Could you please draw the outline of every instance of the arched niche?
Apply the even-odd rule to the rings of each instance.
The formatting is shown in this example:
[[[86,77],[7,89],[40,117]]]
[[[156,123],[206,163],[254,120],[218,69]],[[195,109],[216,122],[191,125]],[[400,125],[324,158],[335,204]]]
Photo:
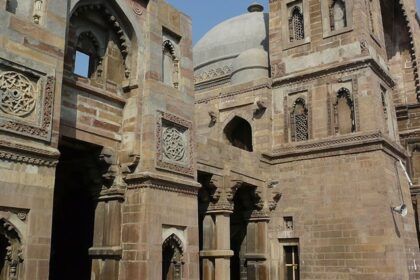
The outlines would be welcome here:
[[[252,138],[253,140],[252,128],[249,122],[238,116],[234,116],[224,128],[223,132],[226,138],[231,145],[238,148],[251,152],[253,151],[253,143]]]
[[[116,87],[121,88],[124,81],[132,80],[138,78],[138,68],[142,65],[138,64],[139,43],[137,36],[138,27],[134,19],[128,19],[130,12],[124,13],[121,6],[125,4],[113,0],[109,1],[102,0],[92,1],[81,0],[73,6],[69,22],[69,33],[66,51],[66,62],[72,65],[66,65],[66,70],[75,72],[76,55],[86,54],[89,66],[89,74],[86,78],[93,80],[92,84],[99,87],[103,86],[107,83]],[[92,45],[96,47],[94,54],[82,48],[81,39],[87,41],[90,39]]]
[[[183,244],[180,238],[176,234],[172,234],[165,239],[162,245],[162,280],[182,280],[183,266],[184,262],[183,259],[183,255],[184,251]]]
[[[9,221],[1,217],[0,222],[0,280],[12,280],[19,279],[19,276],[21,268],[21,264],[23,261],[23,254],[22,239],[20,234],[16,227]]]

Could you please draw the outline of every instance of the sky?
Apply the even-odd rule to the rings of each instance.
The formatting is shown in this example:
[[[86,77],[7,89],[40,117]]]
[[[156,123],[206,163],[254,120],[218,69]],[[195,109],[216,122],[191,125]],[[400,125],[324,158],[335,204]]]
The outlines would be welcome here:
[[[208,0],[210,1],[202,0],[167,0],[165,1],[171,4],[179,10],[191,17],[193,22],[193,44],[195,44],[206,32],[219,23],[232,17],[249,12],[247,10],[248,6],[254,2],[257,2],[264,5],[266,11],[268,11],[268,0],[261,0],[257,1],[253,0]]]
[[[193,22],[193,44],[195,44],[206,32],[219,23],[234,16],[247,13],[247,7],[255,1],[251,0],[212,0],[208,1],[204,0],[165,0],[169,3],[192,18]],[[266,11],[268,11],[268,0],[259,0],[258,2],[264,5]],[[417,7],[420,7],[420,0],[417,0]]]

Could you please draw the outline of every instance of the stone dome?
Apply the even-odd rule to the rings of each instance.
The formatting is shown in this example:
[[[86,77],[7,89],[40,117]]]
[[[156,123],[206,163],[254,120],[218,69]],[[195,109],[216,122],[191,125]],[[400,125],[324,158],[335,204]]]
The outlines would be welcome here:
[[[234,60],[232,69],[231,84],[237,84],[244,83],[250,81],[260,78],[268,77],[269,73],[268,54],[263,49],[253,48],[247,50],[243,52]]]
[[[212,80],[227,76],[231,74],[234,60],[238,55],[249,49],[261,49],[267,53],[268,47],[268,14],[262,12],[262,9],[255,8],[255,3],[250,12],[227,20],[219,24],[213,28],[198,41],[193,50],[194,56],[194,66],[196,81],[198,83]]]

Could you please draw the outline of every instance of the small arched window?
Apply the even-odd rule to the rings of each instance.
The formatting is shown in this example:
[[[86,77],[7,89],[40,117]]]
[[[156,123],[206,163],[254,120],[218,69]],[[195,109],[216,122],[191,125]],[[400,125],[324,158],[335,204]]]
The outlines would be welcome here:
[[[162,280],[181,280],[182,278],[183,255],[182,243],[178,237],[174,234],[170,235],[163,243],[162,248]]]
[[[6,3],[6,11],[10,12],[11,13],[16,14],[17,9],[18,5],[18,1],[16,0],[7,0]]]
[[[172,86],[176,88],[178,87],[178,60],[175,54],[175,47],[171,41],[169,40],[165,40],[167,41],[164,41],[162,49],[163,49],[162,62],[162,81],[166,84]]]
[[[236,116],[228,123],[224,129],[224,133],[226,137],[232,146],[248,151],[253,151],[252,140],[252,130],[251,126],[247,121],[242,118]]]
[[[331,29],[332,31],[341,29],[347,27],[347,22],[346,5],[345,0],[333,0],[332,4],[330,8],[330,17]]]
[[[299,41],[299,40],[303,40],[305,35],[304,28],[304,19],[303,14],[300,7],[296,6],[292,8],[291,15],[289,19],[289,38],[290,42]]]
[[[336,133],[341,134],[345,134],[355,132],[356,128],[355,121],[354,107],[354,103],[351,97],[350,91],[346,88],[341,88],[337,93],[337,97],[334,110],[335,114],[335,121]]]
[[[308,110],[306,106],[305,100],[302,98],[297,98],[293,106],[293,108],[291,114],[291,140],[296,142],[300,141],[304,141],[308,140],[309,136],[308,129]]]
[[[77,43],[74,64],[74,73],[80,76],[87,78],[91,78],[94,73],[98,68],[98,76],[100,76],[101,70],[101,60],[98,54],[99,45],[94,35],[90,32],[84,32],[79,35]]]

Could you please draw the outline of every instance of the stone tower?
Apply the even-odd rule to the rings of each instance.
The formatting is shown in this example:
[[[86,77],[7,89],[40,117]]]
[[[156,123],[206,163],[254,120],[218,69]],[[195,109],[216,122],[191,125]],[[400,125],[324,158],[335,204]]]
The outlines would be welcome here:
[[[196,181],[194,137],[191,26],[191,20],[161,0],[30,1],[12,0],[0,0],[1,31],[0,36],[0,132],[0,279],[160,279],[164,274],[198,280],[198,231],[196,195],[199,185]]]
[[[228,20],[211,29],[194,47],[196,90],[196,108],[199,179],[203,186],[199,199],[201,235],[202,279],[295,279],[345,279],[377,277],[381,279],[416,279],[419,254],[414,212],[410,200],[409,181],[406,175],[407,155],[400,143],[394,104],[400,88],[415,95],[409,79],[417,71],[415,66],[397,64],[390,56],[406,38],[395,39],[395,32],[385,19],[392,17],[402,30],[407,30],[407,22],[402,20],[406,7],[413,7],[413,2],[356,0],[350,1],[272,0],[269,14],[264,14],[260,6],[252,5],[248,13]],[[408,207],[408,215],[403,217],[392,209],[403,204]],[[399,69],[405,69],[405,77],[399,77]]]

